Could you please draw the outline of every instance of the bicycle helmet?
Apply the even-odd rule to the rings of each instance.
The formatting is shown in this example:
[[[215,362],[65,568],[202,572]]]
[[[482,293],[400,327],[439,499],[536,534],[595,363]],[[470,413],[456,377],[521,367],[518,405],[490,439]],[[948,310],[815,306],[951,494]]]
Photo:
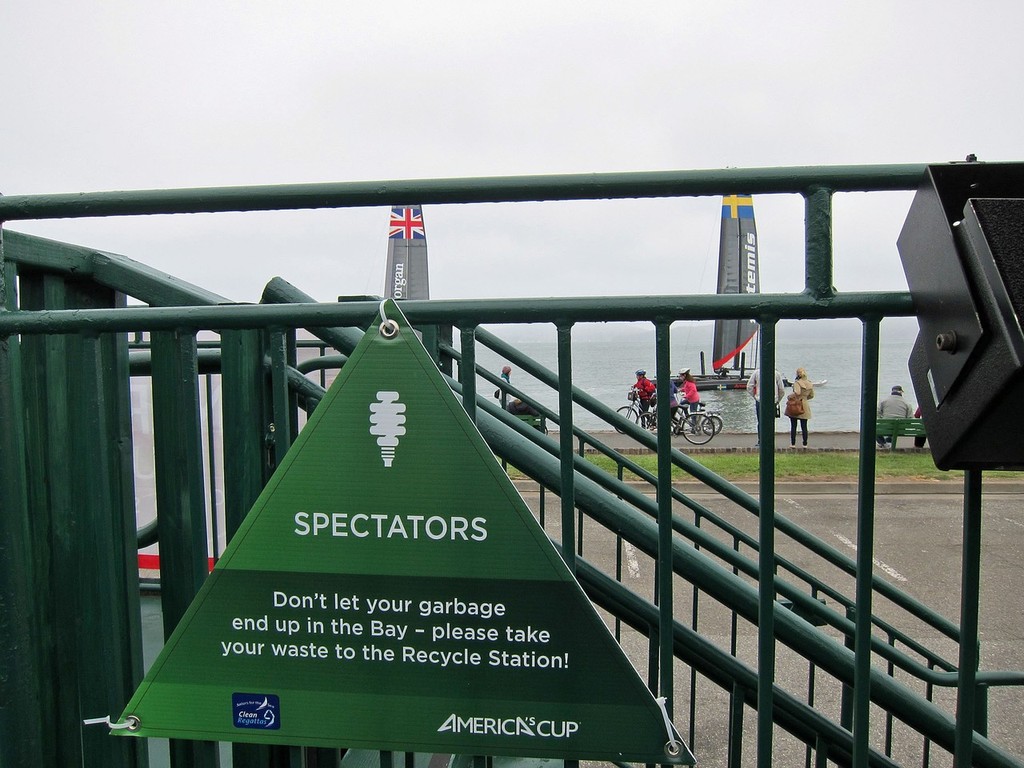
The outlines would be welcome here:
[[[635,372],[636,377],[637,376],[644,376],[646,375],[646,371],[644,369],[640,369]]]

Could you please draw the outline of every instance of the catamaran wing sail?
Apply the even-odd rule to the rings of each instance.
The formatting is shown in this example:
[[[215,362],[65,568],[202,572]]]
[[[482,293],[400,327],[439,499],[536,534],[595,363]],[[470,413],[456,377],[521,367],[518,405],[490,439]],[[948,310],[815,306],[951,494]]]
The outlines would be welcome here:
[[[747,195],[731,195],[723,198],[720,238],[719,269],[717,294],[756,294],[760,292],[757,250],[757,240],[752,198]],[[715,321],[712,368],[716,371],[724,367],[739,367],[739,354],[756,334],[757,324],[751,319],[731,319]]]
[[[388,298],[401,299],[429,299],[429,289],[426,238],[421,206],[396,206],[391,208],[388,239],[387,268],[383,295]]]

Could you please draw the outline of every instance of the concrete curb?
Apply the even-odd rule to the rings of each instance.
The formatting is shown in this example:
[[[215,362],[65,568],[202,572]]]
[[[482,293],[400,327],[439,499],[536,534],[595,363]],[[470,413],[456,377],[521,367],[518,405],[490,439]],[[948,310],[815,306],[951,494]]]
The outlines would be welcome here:
[[[705,445],[694,445],[681,436],[672,436],[673,447],[687,454],[718,453],[757,453],[757,435],[750,433],[740,433],[722,432]],[[858,432],[811,432],[808,448],[796,448],[800,451],[815,452],[858,452],[860,447],[860,438]],[[649,448],[641,445],[630,436],[612,431],[591,432],[593,439],[626,455],[640,455],[654,452]],[[789,433],[777,432],[774,437],[777,452],[787,452],[792,450],[789,445]],[[925,452],[928,450],[915,448],[911,439],[905,438],[898,445],[897,452]],[[550,431],[549,438],[558,441],[558,431]],[[585,447],[587,453],[595,450],[590,447]]]

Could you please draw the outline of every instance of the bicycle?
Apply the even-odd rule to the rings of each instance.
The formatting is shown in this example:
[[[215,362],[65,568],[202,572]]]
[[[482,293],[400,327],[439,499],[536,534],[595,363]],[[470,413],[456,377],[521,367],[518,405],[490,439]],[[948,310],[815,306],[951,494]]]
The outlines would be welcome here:
[[[682,436],[691,443],[700,445],[708,442],[724,428],[724,422],[719,412],[705,410],[701,405],[697,409],[683,414],[683,408],[679,409],[673,422],[673,434]]]
[[[655,414],[650,410],[645,412],[641,410],[640,401],[638,394],[635,390],[630,390],[627,394],[627,399],[630,401],[628,405],[618,408],[616,412],[622,417],[639,425],[643,428],[650,430],[655,426]],[[622,428],[616,425],[615,430],[621,434],[625,432]]]

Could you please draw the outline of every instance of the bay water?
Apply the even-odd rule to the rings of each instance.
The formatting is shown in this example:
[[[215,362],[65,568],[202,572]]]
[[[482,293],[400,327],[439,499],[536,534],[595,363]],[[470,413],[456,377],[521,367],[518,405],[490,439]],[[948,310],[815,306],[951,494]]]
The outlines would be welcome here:
[[[811,380],[817,383],[809,427],[811,431],[859,431],[862,384],[863,341],[859,321],[783,321],[778,325],[776,349],[777,368],[789,381],[795,378],[796,367],[805,367]],[[590,332],[572,343],[572,383],[614,410],[627,404],[627,393],[635,380],[635,369],[646,369],[650,378],[655,378],[655,352],[653,332],[628,333],[610,332],[607,339]],[[916,409],[916,400],[910,380],[907,363],[916,334],[916,324],[897,323],[893,329],[886,326],[894,321],[883,321],[879,353],[878,400],[888,396],[893,385],[902,385],[907,401]],[[755,433],[754,401],[746,391],[702,391],[701,399],[710,408],[721,412],[727,432]],[[698,374],[702,350],[710,361],[710,332],[691,332],[675,325],[671,335],[671,371],[689,367]],[[512,342],[522,352],[551,371],[557,373],[557,349],[553,332],[551,338]],[[557,392],[512,366],[511,384],[557,411]],[[477,363],[497,374],[508,361],[480,345],[477,350]],[[584,429],[609,429],[608,425],[578,407],[574,413],[575,424]],[[481,379],[477,389],[484,394],[494,388]],[[789,430],[789,420],[784,417],[777,421],[777,429]]]

